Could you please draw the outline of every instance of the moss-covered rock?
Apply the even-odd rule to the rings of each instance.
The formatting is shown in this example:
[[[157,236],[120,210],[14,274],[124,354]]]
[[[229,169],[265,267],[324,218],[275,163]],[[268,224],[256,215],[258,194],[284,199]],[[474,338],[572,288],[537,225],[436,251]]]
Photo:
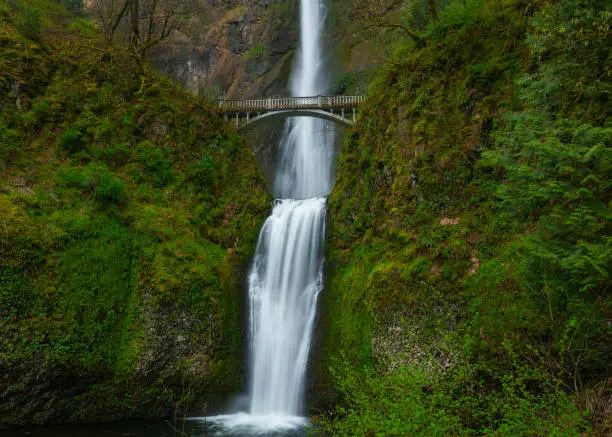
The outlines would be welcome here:
[[[2,140],[0,151],[0,421],[13,424],[114,420],[130,417],[158,417],[189,409],[210,408],[241,385],[241,317],[243,274],[270,201],[250,148],[223,123],[212,102],[198,101],[147,67],[143,72],[128,52],[100,44],[93,34],[73,31],[71,16],[51,2],[29,1],[11,4],[0,18],[0,133]],[[19,25],[33,10],[42,18],[40,33],[36,39]]]
[[[421,27],[423,46],[398,37],[369,86],[368,103],[362,110],[356,128],[346,139],[339,157],[337,183],[329,200],[329,277],[324,304],[325,347],[328,359],[318,370],[323,408],[339,404],[323,425],[342,435],[577,435],[587,426],[580,419],[578,394],[606,384],[605,359],[612,351],[600,340],[609,336],[610,304],[604,271],[610,260],[606,232],[600,226],[609,217],[609,196],[600,182],[610,154],[609,115],[601,106],[610,90],[602,60],[611,57],[605,46],[609,17],[602,2],[505,2],[470,0],[439,2],[438,18]],[[610,426],[598,418],[594,426],[603,434]],[[589,43],[563,45],[580,35]],[[415,24],[406,11],[401,23]],[[582,82],[588,77],[598,90]],[[593,106],[607,113],[596,115]]]

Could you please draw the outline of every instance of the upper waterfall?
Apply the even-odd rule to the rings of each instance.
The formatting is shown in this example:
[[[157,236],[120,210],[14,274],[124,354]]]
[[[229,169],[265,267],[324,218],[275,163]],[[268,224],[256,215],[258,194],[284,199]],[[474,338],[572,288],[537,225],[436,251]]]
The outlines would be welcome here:
[[[281,147],[280,161],[274,183],[274,196],[280,198],[304,199],[320,196],[326,196],[330,193],[333,181],[334,135],[333,127],[325,121],[313,118],[288,119],[285,128],[285,133]],[[324,68],[323,49],[323,36],[326,7],[322,0],[301,0],[300,9],[300,45],[297,59],[291,79],[291,92],[293,96],[314,96],[326,93],[329,81]]]
[[[328,85],[328,81],[323,69],[323,37],[324,23],[326,7],[320,0],[302,0],[300,6],[300,45],[296,67],[293,72],[291,83],[291,93],[295,96],[312,96],[326,93]]]

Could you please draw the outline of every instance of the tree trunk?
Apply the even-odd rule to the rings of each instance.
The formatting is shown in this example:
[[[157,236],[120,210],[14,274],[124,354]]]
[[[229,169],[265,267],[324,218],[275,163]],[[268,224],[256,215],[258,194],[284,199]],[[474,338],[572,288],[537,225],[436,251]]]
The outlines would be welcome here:
[[[436,0],[428,0],[428,8],[430,16],[433,21],[437,21],[438,17],[437,14],[437,9]]]
[[[140,42],[139,21],[139,0],[130,0],[130,8],[131,30],[131,43],[132,49],[136,50],[139,46],[141,41]]]

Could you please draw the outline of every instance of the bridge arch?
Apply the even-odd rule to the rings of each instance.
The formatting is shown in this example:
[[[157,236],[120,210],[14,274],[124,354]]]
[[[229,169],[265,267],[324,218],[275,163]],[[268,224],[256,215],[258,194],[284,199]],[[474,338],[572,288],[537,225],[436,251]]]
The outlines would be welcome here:
[[[307,97],[272,97],[244,100],[219,98],[218,105],[226,120],[234,117],[237,130],[244,130],[258,125],[270,119],[303,116],[313,117],[334,122],[343,126],[353,126],[356,121],[356,112],[365,101],[364,96],[311,96]],[[352,117],[348,114],[352,113]]]
[[[249,119],[237,129],[241,131],[244,131],[276,118],[301,117],[299,116],[313,117],[334,122],[345,127],[350,127],[354,125],[353,121],[340,115],[323,110],[311,109],[289,109],[285,110],[270,111]]]

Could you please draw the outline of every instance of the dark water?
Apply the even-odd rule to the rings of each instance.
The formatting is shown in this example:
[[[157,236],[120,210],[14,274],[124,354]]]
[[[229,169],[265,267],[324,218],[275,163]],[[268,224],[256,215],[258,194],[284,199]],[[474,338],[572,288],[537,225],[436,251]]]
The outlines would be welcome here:
[[[111,424],[89,425],[77,425],[50,427],[10,429],[0,431],[0,437],[197,437],[251,437],[255,436],[262,437],[305,437],[308,433],[306,429],[278,432],[267,432],[263,434],[246,430],[239,432],[229,432],[225,430],[215,429],[215,425],[199,420],[188,420],[174,425],[169,422],[154,422],[134,421]]]

